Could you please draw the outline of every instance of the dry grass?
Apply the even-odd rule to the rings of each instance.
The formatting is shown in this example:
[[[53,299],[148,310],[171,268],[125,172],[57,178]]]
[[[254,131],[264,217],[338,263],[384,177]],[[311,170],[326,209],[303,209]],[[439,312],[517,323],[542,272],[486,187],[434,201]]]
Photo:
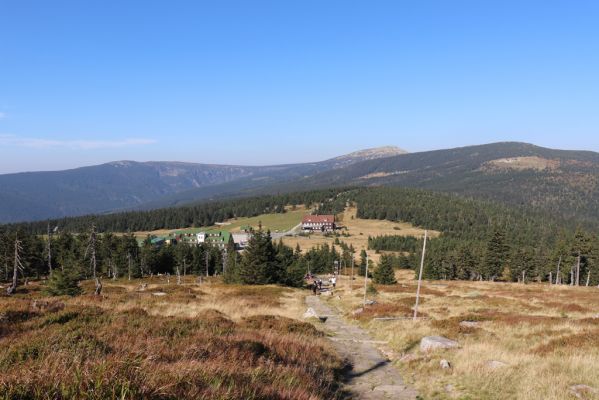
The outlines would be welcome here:
[[[176,399],[183,398],[216,399],[327,399],[338,397],[339,374],[343,366],[321,334],[312,325],[294,319],[303,308],[303,291],[270,286],[264,287],[225,286],[213,279],[199,286],[189,276],[181,286],[154,278],[145,291],[138,292],[139,281],[106,281],[102,298],[87,294],[74,298],[42,298],[39,283],[34,283],[13,298],[1,297],[0,302],[0,399]],[[92,284],[85,282],[85,292],[89,294]]]
[[[582,383],[599,389],[599,318],[595,318],[599,312],[599,290],[595,288],[558,287],[538,284],[523,285],[519,284],[480,282],[438,281],[424,282],[419,313],[430,318],[414,322],[409,319],[376,322],[373,317],[388,316],[406,316],[411,314],[416,288],[412,271],[401,271],[397,274],[399,284],[391,286],[377,286],[376,305],[367,307],[358,317],[350,312],[361,306],[361,289],[349,292],[348,282],[342,278],[337,293],[341,298],[332,297],[329,301],[347,313],[347,317],[369,330],[376,339],[386,341],[395,363],[420,392],[423,398],[444,399],[517,399],[521,400],[544,399],[553,400],[575,398],[568,389],[573,385]],[[428,354],[421,353],[418,346],[421,337],[438,334],[460,342],[460,349],[435,352]],[[452,363],[452,370],[442,370],[438,363],[443,357]],[[509,366],[493,369],[488,365],[491,360],[504,362]],[[459,325],[463,321],[477,322],[476,326]],[[598,398],[590,393],[586,398]]]
[[[379,220],[362,219],[356,218],[356,207],[349,207],[343,213],[337,217],[341,224],[347,228],[346,232],[352,236],[338,238],[348,245],[352,244],[358,253],[363,249],[367,251],[368,243],[368,236],[391,235],[399,235],[420,237],[424,235],[424,229],[412,225],[408,223]],[[302,250],[309,249],[326,243],[332,245],[335,239],[332,237],[326,237],[321,234],[313,234],[308,237],[299,236],[297,237],[286,237],[283,239],[284,243],[294,248],[298,243]],[[371,250],[368,250],[369,257],[375,262],[378,262],[380,255]],[[429,231],[431,237],[439,236],[439,232],[433,231]]]

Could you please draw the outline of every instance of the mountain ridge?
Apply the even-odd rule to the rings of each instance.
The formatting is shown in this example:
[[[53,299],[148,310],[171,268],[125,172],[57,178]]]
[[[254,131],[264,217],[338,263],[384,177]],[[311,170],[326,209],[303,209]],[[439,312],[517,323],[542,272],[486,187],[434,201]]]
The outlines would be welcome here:
[[[88,166],[60,171],[24,172],[0,175],[0,222],[14,222],[109,212],[141,206],[181,192],[226,184],[234,182],[260,180],[262,184],[272,184],[297,179],[333,168],[348,166],[364,158],[353,153],[318,162],[280,165],[252,166],[153,161],[141,162],[126,160],[114,161],[94,166]],[[387,156],[393,152],[386,146],[379,156]],[[369,149],[368,158],[377,157],[376,149]]]

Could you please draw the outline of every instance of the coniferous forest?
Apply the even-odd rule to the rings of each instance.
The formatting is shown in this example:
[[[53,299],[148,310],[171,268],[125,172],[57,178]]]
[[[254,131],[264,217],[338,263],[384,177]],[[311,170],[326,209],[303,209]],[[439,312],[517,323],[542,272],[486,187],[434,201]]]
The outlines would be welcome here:
[[[576,280],[581,284],[599,285],[599,244],[596,224],[591,221],[566,220],[526,207],[512,207],[479,200],[415,189],[378,187],[374,188],[343,188],[201,203],[191,206],[148,211],[89,216],[22,224],[0,226],[0,279],[8,283],[13,279],[17,245],[20,261],[17,273],[18,280],[46,277],[53,270],[68,271],[81,279],[93,277],[89,250],[93,227],[98,233],[95,243],[98,274],[105,278],[139,276],[153,274],[224,274],[229,281],[299,285],[304,272],[331,272],[334,261],[348,264],[355,254],[358,269],[365,262],[341,241],[337,246],[326,245],[302,252],[272,241],[267,231],[256,234],[249,249],[241,255],[229,248],[226,252],[204,245],[153,246],[148,239],[140,247],[130,231],[208,225],[234,217],[256,216],[265,213],[283,213],[286,205],[304,205],[322,213],[339,213],[348,205],[356,205],[358,218],[402,221],[441,232],[440,236],[431,240],[426,253],[425,277],[429,279],[446,279],[524,281],[555,279],[559,262],[561,282],[566,283]],[[369,237],[369,247],[375,250],[402,252],[399,256],[384,259],[394,267],[415,268],[419,263],[422,238],[394,236]],[[57,227],[49,237],[47,227]],[[262,269],[268,272],[261,275],[255,272]]]

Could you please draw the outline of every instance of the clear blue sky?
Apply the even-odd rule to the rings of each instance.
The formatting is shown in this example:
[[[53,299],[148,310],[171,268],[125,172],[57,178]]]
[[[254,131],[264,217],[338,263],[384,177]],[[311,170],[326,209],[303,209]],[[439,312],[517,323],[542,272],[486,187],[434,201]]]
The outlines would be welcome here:
[[[419,1],[306,1],[90,1],[0,0],[0,172],[59,169],[122,159],[145,160],[173,160],[216,163],[263,164],[320,160],[358,149],[390,144],[416,151],[508,140],[526,141],[550,147],[599,150],[599,1]]]

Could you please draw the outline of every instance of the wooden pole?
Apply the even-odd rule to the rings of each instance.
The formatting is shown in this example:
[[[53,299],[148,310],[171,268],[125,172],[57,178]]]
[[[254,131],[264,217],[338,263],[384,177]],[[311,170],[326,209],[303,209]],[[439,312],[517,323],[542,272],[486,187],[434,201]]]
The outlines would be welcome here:
[[[354,256],[352,253],[351,271],[350,287],[350,291],[353,291],[353,287],[354,271]]]
[[[419,274],[417,289],[415,306],[414,307],[414,313],[413,320],[416,321],[418,312],[419,298],[421,286],[422,277],[423,273],[423,268],[425,255],[427,238],[427,230],[425,230],[424,240],[421,260]]]
[[[368,254],[366,254],[366,258],[365,275],[364,286],[364,290],[363,307],[367,306],[366,305],[367,284],[368,274],[368,267],[369,261]]]

